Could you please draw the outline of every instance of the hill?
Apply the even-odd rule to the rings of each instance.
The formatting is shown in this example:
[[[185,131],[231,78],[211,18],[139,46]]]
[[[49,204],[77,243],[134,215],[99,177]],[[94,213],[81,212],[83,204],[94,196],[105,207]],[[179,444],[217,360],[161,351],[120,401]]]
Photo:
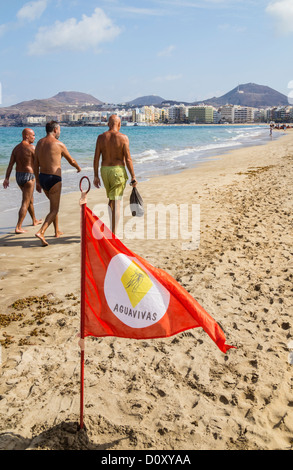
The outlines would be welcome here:
[[[76,105],[80,106],[85,105],[99,105],[103,104],[102,102],[91,95],[85,93],[77,92],[69,92],[63,91],[65,92],[59,92],[58,94],[48,100],[50,101],[52,100],[60,103],[64,103],[72,105]]]
[[[267,86],[258,85],[253,83],[249,83],[240,85],[224,95],[218,98],[214,97],[205,101],[193,103],[194,105],[202,103],[218,107],[228,104],[252,107],[260,108],[263,107],[284,106],[288,105],[288,100],[287,96],[282,94],[275,90]]]
[[[132,106],[144,106],[159,105],[166,100],[158,96],[154,95],[146,95],[148,96],[143,96],[135,99],[131,101],[126,103],[127,105]]]
[[[56,113],[69,111],[73,107],[91,105],[95,105],[95,106],[103,104],[102,102],[91,95],[85,93],[75,92],[68,92],[61,92],[51,98],[45,99],[36,99],[28,101],[24,101],[6,108],[1,108],[1,114],[9,113],[22,114],[37,114]]]

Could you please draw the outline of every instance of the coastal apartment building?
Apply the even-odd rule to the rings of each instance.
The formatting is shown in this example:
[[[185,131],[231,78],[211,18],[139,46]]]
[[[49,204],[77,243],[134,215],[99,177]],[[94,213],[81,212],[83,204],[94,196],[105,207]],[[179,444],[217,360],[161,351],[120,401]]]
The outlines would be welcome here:
[[[267,108],[255,108],[231,105],[228,104],[217,109],[211,106],[187,106],[182,104],[178,105],[171,105],[160,108],[152,106],[144,106],[140,108],[114,108],[106,110],[83,112],[69,112],[58,115],[37,115],[23,117],[22,124],[26,126],[44,126],[49,120],[55,120],[66,125],[106,125],[111,114],[116,114],[121,118],[122,126],[130,122],[141,124],[155,124],[159,123],[166,124],[180,123],[213,124],[223,124],[268,123],[272,121],[279,123],[288,123],[293,122],[293,106],[283,106]]]
[[[286,123],[287,122],[292,122],[293,118],[293,109],[292,105],[287,107],[278,107],[270,108],[267,112],[268,120],[271,121],[278,122],[278,123],[282,122]]]
[[[131,111],[132,122],[137,123],[162,123],[169,122],[169,109],[167,108],[160,108],[144,106],[144,107],[140,108],[136,108]]]
[[[189,107],[188,114],[188,118],[189,122],[194,123],[199,123],[197,124],[203,123],[212,124],[214,121],[214,108],[211,106],[195,106],[193,107]]]
[[[221,122],[226,122],[231,124],[234,123],[235,107],[232,105],[228,105],[230,104],[223,106],[219,109],[219,110],[221,117]]]
[[[254,114],[256,110],[254,108],[250,107],[231,105],[225,105],[220,108],[219,111],[221,115],[221,123],[226,122],[231,124],[238,123],[250,123],[254,122]]]
[[[234,123],[252,123],[254,120],[254,109],[250,107],[244,107],[238,106],[240,107],[235,107],[234,118]]]

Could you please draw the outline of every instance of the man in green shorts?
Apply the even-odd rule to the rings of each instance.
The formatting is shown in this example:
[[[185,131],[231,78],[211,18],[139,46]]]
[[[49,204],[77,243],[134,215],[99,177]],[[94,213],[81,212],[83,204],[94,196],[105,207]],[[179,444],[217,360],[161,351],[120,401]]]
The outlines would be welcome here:
[[[111,210],[111,231],[115,234],[118,226],[120,215],[120,204],[126,185],[128,179],[125,164],[131,176],[131,184],[134,188],[137,184],[135,176],[132,159],[130,153],[128,137],[120,132],[121,124],[120,118],[116,115],[111,115],[109,119],[109,130],[98,136],[95,153],[94,162],[94,184],[97,188],[101,188],[101,182],[99,176],[99,165],[100,157],[102,154],[101,169],[101,175],[107,194],[109,201],[109,206]]]

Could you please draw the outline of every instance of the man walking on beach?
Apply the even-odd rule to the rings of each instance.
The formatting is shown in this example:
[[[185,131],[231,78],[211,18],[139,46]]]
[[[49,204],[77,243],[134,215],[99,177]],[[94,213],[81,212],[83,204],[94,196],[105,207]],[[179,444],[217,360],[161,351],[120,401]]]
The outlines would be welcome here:
[[[120,204],[128,178],[125,166],[126,165],[131,177],[131,184],[134,188],[137,184],[135,176],[132,159],[130,153],[128,137],[120,132],[121,124],[120,118],[116,115],[111,115],[109,119],[109,130],[98,136],[95,153],[94,162],[94,185],[100,189],[101,183],[99,176],[99,165],[100,157],[102,154],[101,169],[101,176],[109,199],[109,203],[111,219],[111,229],[113,234],[115,234],[118,226],[120,215]]]
[[[33,202],[33,194],[35,185],[34,164],[35,147],[32,145],[35,139],[35,132],[31,129],[27,128],[22,131],[22,142],[13,149],[3,185],[4,189],[9,188],[9,180],[14,164],[16,164],[16,181],[22,192],[22,203],[19,211],[17,224],[15,230],[16,234],[26,233],[26,231],[21,227],[28,211],[32,219],[34,227],[43,221],[36,219]]]
[[[59,231],[58,220],[58,216],[60,201],[62,184],[61,169],[61,158],[65,157],[69,164],[77,169],[77,173],[82,170],[77,163],[70,155],[66,147],[63,143],[58,141],[60,134],[60,126],[56,121],[52,121],[46,124],[47,136],[41,139],[36,146],[35,155],[35,166],[36,188],[38,192],[44,191],[50,202],[50,211],[46,217],[45,221],[40,230],[35,236],[41,240],[43,246],[49,246],[44,236],[45,232],[51,223],[53,222],[55,229],[55,237],[59,237],[63,233]]]

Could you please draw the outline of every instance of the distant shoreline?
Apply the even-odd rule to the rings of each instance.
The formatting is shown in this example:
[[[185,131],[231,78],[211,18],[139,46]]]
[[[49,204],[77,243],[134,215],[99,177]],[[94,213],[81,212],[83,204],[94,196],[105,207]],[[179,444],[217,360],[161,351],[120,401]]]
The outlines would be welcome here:
[[[220,123],[216,124],[212,123],[155,123],[145,123],[141,124],[137,123],[130,123],[130,125],[122,125],[122,127],[120,128],[127,127],[175,127],[173,126],[180,127],[194,127],[211,126],[215,127],[234,126],[243,127],[248,126],[252,126],[257,127],[255,126],[265,127],[269,126],[269,123],[253,123]],[[60,122],[61,127],[90,127],[88,128],[97,127],[107,127],[108,125],[107,123],[101,124],[90,124],[92,125],[87,124],[81,125],[83,124],[71,124]],[[0,128],[24,128],[24,125],[0,125]],[[45,127],[43,124],[35,124],[26,127],[41,128]],[[288,128],[293,127],[287,124],[280,124],[281,126],[284,125]]]

